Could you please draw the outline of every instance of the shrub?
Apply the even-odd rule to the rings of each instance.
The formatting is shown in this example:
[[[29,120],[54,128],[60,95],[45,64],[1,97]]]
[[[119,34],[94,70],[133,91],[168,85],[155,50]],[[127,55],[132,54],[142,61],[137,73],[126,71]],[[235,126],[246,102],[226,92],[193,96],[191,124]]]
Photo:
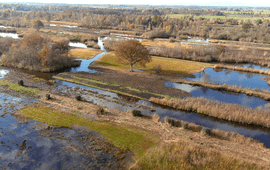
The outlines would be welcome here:
[[[19,80],[18,83],[19,84],[17,85],[24,86],[24,84],[23,80]]]
[[[132,113],[133,117],[143,117],[143,114],[142,116],[141,111],[137,110],[132,110]]]
[[[97,115],[104,115],[106,113],[103,107],[99,106],[98,107],[98,108],[96,112]]]
[[[51,98],[50,94],[46,94],[45,99],[46,97],[46,100],[52,99]]]
[[[81,101],[81,96],[80,95],[76,95],[75,98],[77,101]]]
[[[204,135],[205,134],[210,135],[211,131],[209,128],[203,127],[201,131]]]
[[[64,39],[57,42],[52,42],[48,37],[44,37],[38,34],[29,34],[23,39],[21,44],[13,44],[5,54],[1,60],[1,64],[5,66],[9,66],[26,69],[45,72],[50,72],[67,67],[73,66],[77,64],[73,59],[68,56],[68,45],[69,41]]]

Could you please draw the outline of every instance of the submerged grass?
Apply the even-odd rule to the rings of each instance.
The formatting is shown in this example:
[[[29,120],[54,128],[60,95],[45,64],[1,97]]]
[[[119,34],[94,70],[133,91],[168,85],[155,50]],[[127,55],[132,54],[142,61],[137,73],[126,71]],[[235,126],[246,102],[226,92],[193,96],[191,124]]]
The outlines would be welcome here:
[[[136,69],[140,69],[148,72],[152,72],[152,71],[156,66],[160,65],[162,70],[161,72],[164,73],[192,73],[200,71],[208,67],[212,67],[212,64],[197,62],[184,60],[178,59],[159,57],[153,56],[151,62],[147,64],[145,68],[139,65],[140,64],[135,64],[133,68]],[[107,66],[111,66],[118,69],[129,69],[130,65],[123,65],[116,61],[116,56],[114,52],[109,52],[96,61],[95,63]]]
[[[19,113],[27,118],[33,119],[45,123],[47,123],[54,126],[71,128],[72,125],[86,126],[86,127],[102,134],[104,138],[105,138],[112,144],[120,149],[129,150],[134,153],[137,158],[141,156],[150,148],[157,144],[157,136],[143,130],[139,130],[139,129],[115,123],[93,121],[64,112],[63,111],[50,108],[43,106],[38,107],[26,107],[22,109]]]

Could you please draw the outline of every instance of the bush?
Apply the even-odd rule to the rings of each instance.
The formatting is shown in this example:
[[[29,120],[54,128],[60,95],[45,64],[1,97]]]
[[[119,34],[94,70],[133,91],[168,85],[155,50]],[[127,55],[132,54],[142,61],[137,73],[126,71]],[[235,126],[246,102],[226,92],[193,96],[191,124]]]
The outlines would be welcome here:
[[[99,106],[98,107],[98,108],[96,112],[97,115],[104,115],[106,113],[103,107]]]
[[[77,101],[81,101],[81,96],[80,95],[76,95],[75,98]]]
[[[161,65],[157,65],[153,66],[153,69],[152,69],[156,74],[160,74],[162,70]]]
[[[132,113],[133,117],[143,117],[143,114],[142,116],[141,111],[137,110],[132,110]]]
[[[60,40],[56,42],[52,42],[48,37],[44,37],[38,34],[28,34],[22,41],[22,43],[12,44],[8,52],[7,51],[0,62],[5,66],[9,66],[26,69],[37,71],[48,72],[56,71],[56,70],[68,67],[75,66],[76,62],[68,56],[68,45],[69,41],[65,39]]]
[[[24,84],[23,80],[19,80],[18,83],[19,84],[17,85],[24,86]]]

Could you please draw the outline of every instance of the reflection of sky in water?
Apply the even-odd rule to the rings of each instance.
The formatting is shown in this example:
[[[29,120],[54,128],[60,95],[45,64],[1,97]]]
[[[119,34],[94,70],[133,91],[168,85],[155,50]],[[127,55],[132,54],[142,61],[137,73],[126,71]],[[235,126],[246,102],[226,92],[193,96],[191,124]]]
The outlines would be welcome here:
[[[264,100],[263,99],[252,96],[247,96],[246,94],[230,93],[223,91],[214,90],[203,87],[188,85],[190,84],[182,84],[170,82],[165,82],[165,86],[168,87],[176,88],[188,92],[195,97],[203,97],[212,100],[216,100],[221,101],[227,103],[238,104],[247,107],[255,108],[259,106],[263,106],[269,102],[267,102]]]
[[[263,67],[259,65],[247,64],[226,64],[226,65],[239,67],[252,68],[252,69],[265,70],[270,71],[270,68],[267,67]]]
[[[10,37],[15,39],[19,39],[18,34],[16,33],[0,33],[0,36],[5,37]]]
[[[248,73],[240,72],[224,69],[223,69],[220,71],[216,71],[212,68],[208,68],[203,71],[205,72],[195,73],[194,74],[196,78],[186,78],[187,80],[198,81],[202,81],[208,80],[208,82],[213,83],[223,84],[225,83],[228,85],[234,85],[241,86],[244,88],[248,87],[252,88],[265,89],[269,89],[269,87],[266,81],[262,80],[262,78],[267,77],[269,76],[266,76],[258,74],[252,74]]]
[[[73,47],[82,48],[87,48],[87,46],[85,44],[76,42],[71,42],[70,41],[69,46]]]
[[[4,78],[5,75],[9,73],[9,71],[7,70],[0,70],[0,79]]]

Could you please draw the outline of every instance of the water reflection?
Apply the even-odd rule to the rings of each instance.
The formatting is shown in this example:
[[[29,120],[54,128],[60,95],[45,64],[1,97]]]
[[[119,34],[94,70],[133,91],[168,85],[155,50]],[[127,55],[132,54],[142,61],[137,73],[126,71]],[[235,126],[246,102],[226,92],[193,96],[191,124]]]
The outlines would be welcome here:
[[[207,68],[202,72],[198,73],[194,73],[195,78],[186,78],[187,80],[198,81],[204,82],[205,81],[212,83],[224,84],[225,83],[228,85],[234,85],[241,86],[244,88],[248,87],[252,88],[265,89],[269,89],[269,86],[266,81],[265,81],[261,79],[266,77],[269,78],[269,76],[262,75],[243,72],[240,72],[227,69],[219,69]]]
[[[0,36],[5,37],[10,37],[15,39],[19,39],[18,34],[16,33],[0,33]]]
[[[269,103],[260,98],[258,98],[254,96],[248,96],[245,94],[241,94],[224,91],[213,90],[211,89],[199,86],[194,86],[187,84],[182,84],[170,82],[165,82],[165,86],[175,88],[186,91],[193,95],[195,97],[203,97],[207,99],[214,100],[216,100],[227,103],[237,104],[241,105],[245,107],[250,107],[254,109],[260,106],[263,106]]]

